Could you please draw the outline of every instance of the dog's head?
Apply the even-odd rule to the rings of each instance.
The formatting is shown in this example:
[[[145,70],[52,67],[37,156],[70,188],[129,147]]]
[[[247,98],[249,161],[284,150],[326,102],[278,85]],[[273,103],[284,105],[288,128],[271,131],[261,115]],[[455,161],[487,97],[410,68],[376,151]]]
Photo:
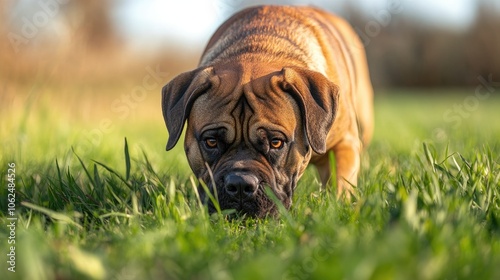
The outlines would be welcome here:
[[[203,67],[181,74],[175,78],[164,87],[162,93],[162,111],[169,134],[167,150],[172,149],[178,141],[186,121],[185,150],[191,168],[196,176],[207,184],[211,192],[216,192],[221,209],[234,209],[239,212],[251,216],[260,217],[276,213],[276,207],[264,192],[267,185],[286,207],[290,207],[293,191],[311,157],[312,152],[320,154],[326,151],[325,140],[335,118],[338,98],[338,88],[320,73],[297,67],[287,67],[276,70],[263,71],[258,67],[248,71],[227,67]],[[206,199],[206,193],[200,188],[201,197],[207,202],[211,211],[215,209],[212,203]]]

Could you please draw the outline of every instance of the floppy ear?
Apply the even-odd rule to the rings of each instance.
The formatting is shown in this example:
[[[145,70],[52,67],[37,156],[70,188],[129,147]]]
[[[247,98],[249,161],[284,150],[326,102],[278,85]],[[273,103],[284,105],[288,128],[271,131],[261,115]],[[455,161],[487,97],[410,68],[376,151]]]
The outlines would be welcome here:
[[[212,80],[211,78],[215,76],[212,67],[203,68],[199,68],[192,71],[183,73],[176,77],[163,87],[162,92],[162,107],[163,115],[167,129],[169,133],[169,138],[167,143],[166,150],[172,149],[178,141],[182,132],[185,122],[188,117],[193,104],[197,97],[206,92],[212,85]]]
[[[304,127],[309,144],[316,153],[321,154],[326,153],[326,138],[336,116],[338,101],[338,86],[329,81],[325,76],[320,73],[303,68],[295,67],[286,67],[281,70],[283,78],[281,86],[283,90],[292,95],[298,104],[304,121]]]

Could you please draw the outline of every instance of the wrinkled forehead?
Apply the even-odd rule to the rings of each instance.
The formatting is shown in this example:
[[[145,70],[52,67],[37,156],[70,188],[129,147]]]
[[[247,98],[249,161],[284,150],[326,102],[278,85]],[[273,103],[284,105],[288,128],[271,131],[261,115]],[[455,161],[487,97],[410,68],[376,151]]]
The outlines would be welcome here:
[[[299,109],[296,103],[290,95],[271,84],[271,79],[267,77],[255,79],[242,85],[235,83],[228,82],[223,79],[218,87],[210,89],[207,93],[201,95],[194,103],[189,118],[189,122],[193,129],[197,131],[209,128],[210,129],[223,126],[230,128],[240,127],[244,127],[249,130],[256,129],[260,126],[264,127],[268,126],[272,129],[279,128],[285,133],[293,133],[297,125],[299,113]]]
[[[264,125],[281,127],[288,132],[292,133],[297,125],[297,119],[299,115],[299,110],[297,105],[291,96],[277,87],[267,84],[263,84],[258,82],[256,82],[251,84],[246,95],[246,99],[249,105],[252,109],[253,116],[252,120],[254,125],[259,126],[261,122],[263,127]]]

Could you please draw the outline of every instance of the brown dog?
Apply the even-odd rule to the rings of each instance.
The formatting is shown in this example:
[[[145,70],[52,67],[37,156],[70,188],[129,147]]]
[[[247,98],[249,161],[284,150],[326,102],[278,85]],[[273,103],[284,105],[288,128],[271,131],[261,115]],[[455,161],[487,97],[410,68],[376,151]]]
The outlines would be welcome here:
[[[322,182],[326,185],[331,176],[328,152],[332,150],[335,156],[338,194],[350,197],[360,166],[360,153],[371,137],[373,129],[372,92],[363,46],[351,27],[341,19],[318,9],[301,7],[260,6],[243,10],[229,19],[218,29],[209,42],[201,59],[198,69],[178,75],[163,88],[162,109],[169,135],[167,150],[173,149],[180,137],[186,120],[185,150],[191,167],[196,176],[208,184],[210,191],[216,193],[221,209],[234,209],[247,215],[260,217],[275,212],[276,208],[263,191],[267,185],[286,207],[290,207],[293,190],[309,162],[318,168]],[[214,205],[209,201],[209,210],[214,211]],[[201,196],[206,200],[206,194],[200,189]]]

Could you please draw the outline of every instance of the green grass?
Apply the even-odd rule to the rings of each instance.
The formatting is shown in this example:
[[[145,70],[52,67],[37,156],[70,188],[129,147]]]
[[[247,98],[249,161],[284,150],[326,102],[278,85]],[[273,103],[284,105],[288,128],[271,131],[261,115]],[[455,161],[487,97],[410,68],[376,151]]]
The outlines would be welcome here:
[[[16,163],[16,273],[7,272],[8,228],[3,225],[0,230],[0,246],[3,274],[13,279],[413,279],[500,279],[500,124],[498,120],[499,97],[491,96],[453,128],[443,118],[443,113],[455,104],[461,104],[467,95],[443,96],[415,91],[414,95],[379,95],[376,101],[376,135],[363,160],[363,168],[359,182],[360,199],[352,204],[337,201],[331,192],[321,192],[314,168],[309,168],[301,180],[290,211],[283,211],[278,219],[228,221],[219,215],[209,216],[205,208],[198,203],[194,189],[197,184],[189,169],[181,145],[169,153],[164,150],[167,137],[159,107],[159,96],[151,94],[146,102],[139,104],[136,115],[121,119],[105,108],[87,122],[55,109],[65,107],[65,100],[54,106],[41,97],[2,113],[0,168],[0,219],[7,224],[7,163]],[[88,135],[103,119],[110,119],[114,127],[110,133],[103,133],[96,146]],[[158,111],[158,115],[144,117],[143,111]]]

